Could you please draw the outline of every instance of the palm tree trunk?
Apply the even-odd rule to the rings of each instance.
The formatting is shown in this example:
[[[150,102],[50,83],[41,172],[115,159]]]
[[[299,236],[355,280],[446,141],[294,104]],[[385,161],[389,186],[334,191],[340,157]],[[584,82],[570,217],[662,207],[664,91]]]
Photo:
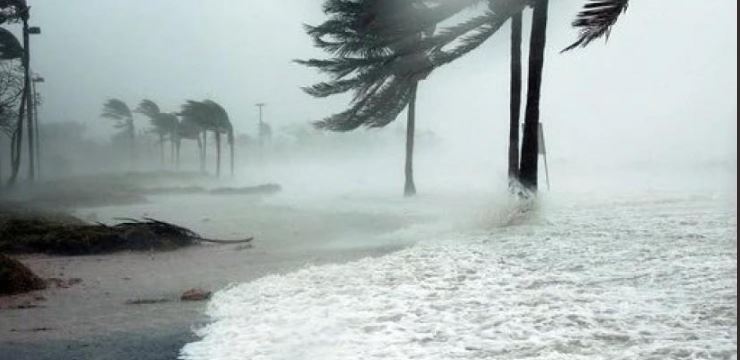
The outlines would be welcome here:
[[[510,94],[510,122],[508,172],[510,186],[517,180],[519,171],[519,129],[521,106],[522,68],[521,59],[522,27],[522,13],[520,12],[512,16],[511,25],[511,71]]]
[[[176,163],[176,147],[177,149],[176,137],[175,135],[171,133],[170,136],[170,161],[171,165],[177,164]]]
[[[231,175],[233,178],[234,174],[234,145],[235,147],[234,141],[233,130],[229,133],[230,153],[230,167]]]
[[[220,177],[221,167],[221,135],[220,131],[216,131],[215,134],[217,151],[216,149],[217,155],[217,160],[216,171],[217,177]]]
[[[129,130],[130,164],[130,168],[132,171],[135,169],[136,155],[135,134],[135,130],[132,119],[129,120],[129,125],[128,132]]]
[[[19,172],[22,155],[23,122],[25,115],[25,111],[27,99],[27,92],[25,89],[21,96],[21,103],[19,108],[17,126],[13,134],[11,144],[11,174],[8,182],[8,186],[12,186],[16,183]],[[24,84],[25,87],[28,84]]]
[[[203,145],[200,136],[198,136],[200,135],[196,136],[199,154],[199,158],[201,166],[201,172],[203,171],[202,166],[203,168]]]
[[[175,148],[175,168],[178,172],[180,168],[180,155],[181,139],[177,138],[174,144]]]
[[[201,160],[201,172],[206,172],[206,166],[207,146],[207,131],[203,131],[203,145],[201,149],[202,153]]]
[[[537,0],[534,4],[532,27],[530,43],[527,100],[525,118],[520,171],[519,175],[521,183],[529,190],[536,192],[538,184],[538,161],[539,151],[538,144],[539,112],[544,55],[546,40],[546,34],[548,10],[548,0]]]
[[[164,169],[165,163],[165,158],[164,139],[164,135],[162,134],[159,135],[160,143],[160,156],[161,168]]]
[[[413,157],[414,145],[415,123],[415,116],[416,110],[415,108],[417,95],[418,83],[417,81],[412,88],[411,100],[408,106],[408,110],[406,144],[405,176],[404,196],[409,197],[416,195],[416,189],[413,176]]]

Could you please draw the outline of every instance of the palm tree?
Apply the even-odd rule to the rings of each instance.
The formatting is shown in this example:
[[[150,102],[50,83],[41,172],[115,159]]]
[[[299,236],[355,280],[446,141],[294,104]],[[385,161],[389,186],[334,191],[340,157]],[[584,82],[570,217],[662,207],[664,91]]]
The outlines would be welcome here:
[[[135,129],[132,112],[126,103],[119,99],[113,98],[106,101],[103,106],[102,117],[114,120],[114,127],[121,130],[129,140],[130,160],[132,169],[135,161]]]
[[[317,27],[307,26],[307,31],[316,45],[336,56],[329,60],[312,59],[298,62],[330,74],[334,79],[329,82],[323,82],[303,90],[318,98],[351,91],[356,93],[349,109],[314,124],[319,128],[335,131],[351,131],[361,127],[383,127],[395,120],[401,111],[407,109],[406,155],[404,171],[405,178],[404,196],[412,196],[417,193],[413,176],[413,159],[418,83],[428,75],[431,65],[422,45],[424,40],[433,36],[437,24],[426,17],[415,16],[415,12],[422,11],[431,16],[432,10],[421,1],[398,2],[394,1],[369,1],[349,3],[337,0],[328,0],[323,9],[331,18]],[[346,79],[352,73],[356,77]],[[441,12],[440,8],[433,9]]]
[[[234,137],[233,128],[228,115],[224,108],[217,103],[211,100],[206,100],[201,103],[208,108],[211,128],[210,128],[215,134],[217,149],[217,176],[220,176],[221,172],[221,134],[225,133],[227,137],[227,141],[230,147],[230,167],[232,177],[234,172]]]
[[[183,116],[183,120],[179,121],[174,135],[176,156],[175,157],[176,169],[179,170],[180,164],[180,154],[181,140],[183,139],[196,140],[198,147],[198,152],[201,165],[203,161],[203,147],[201,138],[201,134],[203,131],[198,123],[197,123],[191,118]]]
[[[149,118],[153,127],[153,132],[159,136],[160,148],[160,155],[161,163],[164,167],[164,143],[166,139],[169,139],[172,148],[171,157],[174,157],[174,143],[178,124],[178,120],[176,115],[168,113],[162,113],[158,105],[150,100],[146,99],[141,101],[135,112],[143,114]]]
[[[539,106],[546,35],[548,0],[445,0],[411,1],[407,11],[398,11],[398,2],[392,0],[358,1],[327,0],[323,9],[331,18],[321,25],[307,28],[316,45],[334,55],[333,59],[298,61],[332,75],[333,79],[305,89],[311,96],[322,97],[351,91],[355,93],[350,109],[318,122],[316,126],[336,131],[351,131],[361,126],[382,127],[391,121],[410,103],[417,86],[412,79],[459,59],[485,42],[512,18],[512,71],[510,128],[509,173],[519,175],[527,189],[536,190],[539,116]],[[608,34],[608,30],[626,6],[628,0],[587,0],[583,10],[573,25],[582,29],[579,41],[570,47],[587,44],[592,40]],[[520,43],[521,13],[528,6],[534,7],[530,52],[524,132],[520,165],[518,156],[520,85],[521,63],[516,45]],[[487,1],[489,6],[485,13],[470,17],[420,40],[408,41],[419,34],[461,13],[464,9]]]
[[[192,125],[191,128],[199,130],[199,135],[202,139],[202,143],[200,157],[200,168],[201,172],[206,172],[207,138],[207,132],[211,126],[209,116],[209,109],[200,102],[191,100],[189,100],[184,104],[182,106],[179,114],[181,117],[183,122]]]
[[[530,191],[536,192],[538,184],[538,162],[540,150],[540,125],[539,120],[542,76],[545,50],[548,8],[548,0],[536,0],[533,4],[534,9],[530,42],[529,77],[528,81],[527,100],[519,175],[522,185]],[[584,47],[599,38],[609,35],[611,29],[621,14],[626,11],[628,0],[587,0],[582,10],[574,21],[573,26],[581,30],[577,41],[562,51],[571,50],[579,46]]]
[[[212,131],[215,135],[217,150],[217,175],[220,175],[221,149],[221,135],[225,133],[231,150],[231,169],[232,175],[234,170],[234,138],[233,129],[227,113],[222,106],[211,100],[206,100],[201,102],[189,100],[182,107],[180,114],[185,122],[189,124],[196,124],[197,128],[201,131],[203,138],[203,147],[201,161],[201,169],[205,172],[206,141],[208,131]]]

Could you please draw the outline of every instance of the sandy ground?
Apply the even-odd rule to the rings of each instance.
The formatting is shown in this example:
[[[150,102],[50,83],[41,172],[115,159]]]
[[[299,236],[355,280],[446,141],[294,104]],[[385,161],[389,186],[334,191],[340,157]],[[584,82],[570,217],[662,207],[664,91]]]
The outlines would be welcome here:
[[[19,259],[43,278],[79,279],[79,283],[67,287],[53,286],[46,290],[4,299],[0,302],[0,359],[173,359],[183,345],[192,339],[192,330],[203,324],[205,302],[189,303],[178,301],[183,291],[197,287],[215,291],[233,284],[247,282],[270,274],[291,272],[310,264],[348,261],[387,253],[408,245],[385,236],[418,219],[359,209],[343,211],[319,206],[286,206],[259,196],[190,196],[155,196],[149,202],[135,205],[77,209],[76,215],[95,221],[110,222],[119,217],[152,217],[188,226],[207,237],[232,239],[256,236],[252,248],[236,245],[206,245],[162,253],[122,253],[99,256],[74,257],[24,256]],[[129,305],[127,301],[163,299],[167,302],[145,305]],[[37,307],[21,308],[29,304]]]

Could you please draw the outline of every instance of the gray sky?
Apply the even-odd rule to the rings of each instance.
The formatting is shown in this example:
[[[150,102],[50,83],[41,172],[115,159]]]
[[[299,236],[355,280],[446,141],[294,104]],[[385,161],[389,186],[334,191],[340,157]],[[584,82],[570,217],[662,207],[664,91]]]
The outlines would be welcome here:
[[[175,111],[185,99],[213,98],[226,106],[238,132],[254,133],[257,113],[254,102],[268,102],[267,119],[279,126],[299,122],[306,123],[342,109],[347,98],[316,100],[306,95],[298,88],[323,78],[314,71],[292,63],[291,59],[321,56],[302,30],[302,23],[318,23],[323,19],[319,0],[31,0],[33,23],[43,27],[43,34],[33,38],[33,67],[48,80],[40,87],[46,102],[41,112],[42,121],[81,121],[87,123],[92,134],[108,136],[113,131],[108,121],[99,118],[101,103],[108,97],[120,97],[133,106],[142,98],[152,98],[166,111]],[[736,159],[737,77],[736,1],[732,0],[634,0],[607,43],[599,42],[587,49],[565,54],[557,53],[576,36],[569,23],[584,0],[552,0],[542,110],[550,155],[563,161],[586,162],[598,156],[638,161]],[[434,131],[450,145],[450,152],[463,154],[473,149],[482,153],[498,153],[505,158],[508,116],[508,27],[472,55],[436,73],[421,85],[418,113],[420,128]],[[404,125],[399,121],[391,127]]]

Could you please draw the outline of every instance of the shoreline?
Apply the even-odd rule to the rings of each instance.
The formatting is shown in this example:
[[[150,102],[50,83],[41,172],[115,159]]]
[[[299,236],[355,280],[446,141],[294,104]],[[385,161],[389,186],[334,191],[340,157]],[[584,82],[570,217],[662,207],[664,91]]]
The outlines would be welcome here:
[[[158,264],[162,268],[185,265],[195,256],[203,256],[210,252],[233,253],[237,256],[221,256],[226,264],[238,257],[248,260],[242,268],[223,274],[223,279],[210,285],[209,290],[218,291],[232,284],[249,282],[268,275],[289,273],[310,265],[351,262],[362,258],[380,256],[399,250],[406,246],[314,252],[300,252],[273,254],[235,250],[230,247],[202,246],[161,254],[146,254],[128,253],[100,256],[54,258],[45,256],[32,255],[20,258],[43,277],[63,269],[68,276],[83,279],[80,284],[67,288],[53,288],[11,297],[11,301],[22,302],[38,295],[44,296],[46,300],[36,303],[42,307],[19,309],[0,308],[0,331],[3,335],[0,344],[0,353],[10,359],[23,360],[50,359],[132,359],[155,360],[174,359],[185,344],[198,339],[192,330],[208,322],[204,312],[208,302],[182,302],[178,300],[182,279],[174,279],[166,286],[149,288],[142,279],[114,280],[116,271],[99,271],[97,279],[83,273],[100,268],[118,256],[118,263],[128,266],[140,266],[145,263]],[[166,298],[170,302],[146,305],[129,305],[125,301],[135,299]],[[138,290],[118,288],[122,281],[144,286]],[[208,278],[216,274],[205,274],[200,282],[216,281]],[[150,279],[153,284],[162,279]]]

